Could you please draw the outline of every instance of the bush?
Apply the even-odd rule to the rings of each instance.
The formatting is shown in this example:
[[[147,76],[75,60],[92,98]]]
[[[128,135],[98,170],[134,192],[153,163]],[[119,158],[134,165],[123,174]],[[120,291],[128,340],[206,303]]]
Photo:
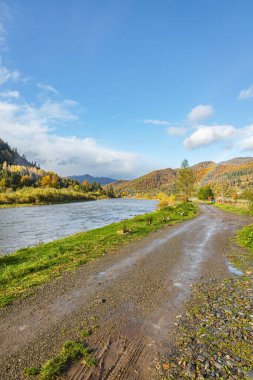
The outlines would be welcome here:
[[[165,209],[168,205],[168,201],[164,199],[165,200],[161,200],[158,205],[157,208],[160,210]]]
[[[124,222],[122,223],[122,227],[118,232],[118,233],[123,235],[124,234],[130,233],[132,232],[131,230],[128,226],[126,222]]]
[[[214,196],[214,194],[210,186],[206,185],[208,186],[204,186],[200,188],[198,193],[197,194],[198,199],[203,200],[208,200],[209,198],[213,198]]]
[[[153,216],[151,215],[147,215],[145,218],[147,225],[151,225],[153,222]]]

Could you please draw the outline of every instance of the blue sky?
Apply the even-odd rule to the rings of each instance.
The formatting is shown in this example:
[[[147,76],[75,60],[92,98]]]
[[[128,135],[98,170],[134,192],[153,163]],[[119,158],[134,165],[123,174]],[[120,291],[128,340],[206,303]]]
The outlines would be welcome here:
[[[253,2],[249,0],[191,0],[130,1],[62,0],[49,1],[11,0],[0,3],[0,136],[32,160],[38,160],[43,168],[54,170],[64,175],[89,173],[95,175],[105,175],[117,178],[132,178],[154,169],[179,166],[183,158],[187,158],[191,164],[206,160],[222,161],[237,156],[251,156],[253,149]]]

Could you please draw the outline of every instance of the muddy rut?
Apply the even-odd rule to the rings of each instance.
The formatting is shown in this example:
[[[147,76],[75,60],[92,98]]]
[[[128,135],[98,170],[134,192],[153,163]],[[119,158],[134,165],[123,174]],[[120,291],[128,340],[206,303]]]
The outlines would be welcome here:
[[[190,297],[192,284],[214,278],[222,279],[230,274],[224,253],[232,249],[232,238],[236,229],[248,223],[248,219],[224,213],[211,206],[202,205],[199,217],[175,226],[164,228],[140,241],[132,243],[116,253],[107,255],[72,272],[66,273],[60,278],[38,289],[35,294],[0,311],[1,342],[0,347],[0,380],[23,379],[22,372],[23,367],[36,365],[47,360],[55,354],[66,340],[80,337],[80,329],[95,320],[98,326],[87,342],[92,349],[97,362],[95,367],[89,368],[80,362],[72,366],[64,378],[71,380],[158,379],[159,356],[170,348],[177,318],[184,310],[185,303]]]

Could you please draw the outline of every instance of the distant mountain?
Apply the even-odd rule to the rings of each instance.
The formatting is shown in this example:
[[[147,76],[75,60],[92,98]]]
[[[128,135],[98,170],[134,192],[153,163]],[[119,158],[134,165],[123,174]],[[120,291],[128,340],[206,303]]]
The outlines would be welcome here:
[[[104,185],[116,182],[118,180],[106,177],[94,177],[88,174],[84,174],[86,175],[74,175],[68,178],[73,178],[71,179],[76,180],[81,183],[85,180],[86,180],[90,183],[94,182],[98,182],[102,185]]]
[[[202,162],[192,166],[193,171],[196,179],[195,182],[196,188],[208,184],[214,187],[218,187],[222,183],[226,183],[228,187],[237,190],[242,190],[253,186],[253,157],[241,157],[218,163],[210,161]],[[116,192],[126,192],[130,194],[143,193],[157,194],[159,192],[174,193],[175,189],[176,176],[179,169],[175,169],[167,168],[168,169],[156,170],[136,179],[128,181],[118,181],[112,184]]]
[[[19,154],[15,148],[12,148],[5,142],[0,138],[0,164],[2,165],[5,161],[10,165],[14,165],[31,166],[35,166],[35,164],[28,161],[24,155],[22,156]]]

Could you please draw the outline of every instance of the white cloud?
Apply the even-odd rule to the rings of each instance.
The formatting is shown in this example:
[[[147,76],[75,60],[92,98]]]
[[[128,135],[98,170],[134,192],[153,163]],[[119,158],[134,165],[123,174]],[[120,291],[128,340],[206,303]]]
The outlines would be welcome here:
[[[192,109],[188,115],[188,121],[191,123],[197,123],[205,119],[212,117],[214,113],[213,107],[209,105],[205,105],[201,104]]]
[[[53,93],[53,94],[57,94],[58,96],[59,92],[58,90],[57,90],[52,86],[48,84],[40,83],[38,83],[38,86],[41,90]]]
[[[77,122],[80,131],[81,123],[78,115],[86,110],[72,99],[55,100],[55,95],[59,95],[58,91],[50,85],[42,83],[36,85],[42,90],[47,92],[46,99],[42,96],[38,97],[39,101],[37,105],[25,101],[18,91],[7,89],[0,92],[0,136],[12,146],[17,147],[21,154],[26,154],[29,160],[37,161],[41,166],[47,170],[52,170],[64,175],[88,173],[95,175],[104,175],[113,176],[121,178],[128,177],[143,170],[141,156],[135,153],[118,150],[106,147],[100,142],[91,137],[63,136],[58,126],[68,126],[75,127]],[[26,80],[18,70],[11,71],[2,64],[0,56],[0,85],[6,85],[9,81]],[[53,94],[53,99],[49,97]]]
[[[73,119],[68,107],[69,102],[54,103],[48,102],[36,107],[32,105],[19,102],[12,103],[11,101],[0,101],[0,136],[12,146],[16,146],[22,154],[25,153],[30,160],[35,160],[39,163],[47,170],[53,170],[63,175],[90,173],[96,175],[108,175],[118,177],[127,177],[139,170],[141,165],[140,156],[134,153],[121,151],[108,148],[90,137],[62,136],[56,133],[53,128],[56,119],[66,123]]]
[[[253,132],[253,124],[249,125],[247,125],[244,129],[245,132],[248,133],[252,134]]]
[[[239,143],[240,146],[243,151],[253,151],[253,124],[247,126],[242,129],[241,134],[243,138],[242,139]]]
[[[226,140],[236,135],[236,130],[233,126],[229,125],[217,125],[209,126],[203,125],[198,127],[198,129],[185,139],[183,145],[188,149],[195,149],[201,147],[208,146],[214,143],[219,141]]]
[[[17,111],[18,110],[18,106],[14,104],[6,102],[0,102],[0,116],[4,118],[5,117],[11,115]]]
[[[42,104],[40,108],[36,110],[36,113],[40,113],[41,118],[45,119],[46,121],[53,120],[66,121],[77,120],[78,116],[74,113],[73,113],[71,108],[77,104],[64,100],[60,102],[52,101],[47,101]]]
[[[181,127],[172,127],[174,126],[167,128],[167,132],[169,135],[176,136],[181,136],[185,134],[187,130],[185,129],[187,128]]]
[[[253,136],[252,136],[248,137],[248,138],[241,141],[241,144],[240,144],[243,151],[253,151]]]
[[[238,97],[239,100],[243,100],[245,99],[252,98],[253,96],[253,85],[249,87],[249,88],[241,90]]]
[[[11,71],[4,66],[2,65],[0,65],[0,85],[4,84],[10,80],[12,81],[16,81],[21,78],[21,75],[19,71],[17,70]]]
[[[19,91],[15,90],[16,91],[11,91],[7,90],[9,91],[0,92],[0,97],[3,98],[9,98],[18,99],[20,98],[20,94]]]
[[[171,123],[165,120],[149,119],[147,119],[142,122],[145,124],[160,125],[165,126],[169,126]]]

